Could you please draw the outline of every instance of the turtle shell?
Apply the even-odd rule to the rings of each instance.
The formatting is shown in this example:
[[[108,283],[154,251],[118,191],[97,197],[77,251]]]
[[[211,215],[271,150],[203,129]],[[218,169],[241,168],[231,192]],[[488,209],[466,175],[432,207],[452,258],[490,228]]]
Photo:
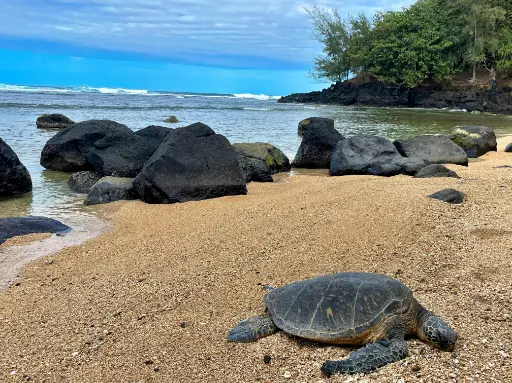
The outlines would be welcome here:
[[[409,288],[397,280],[381,274],[363,273],[339,273],[296,282],[273,290],[265,296],[265,304],[276,326],[287,333],[304,338],[323,342],[355,344],[365,343],[365,339],[380,323],[387,322],[391,317],[402,316],[412,310],[414,299]]]

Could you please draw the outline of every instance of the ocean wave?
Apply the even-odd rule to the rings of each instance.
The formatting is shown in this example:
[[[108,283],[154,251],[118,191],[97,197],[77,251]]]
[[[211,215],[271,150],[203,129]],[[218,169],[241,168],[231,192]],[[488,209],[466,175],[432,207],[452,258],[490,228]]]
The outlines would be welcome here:
[[[261,101],[273,100],[277,100],[281,98],[281,96],[271,96],[262,94],[258,95],[250,94],[234,94],[232,95],[236,98],[248,99],[263,100]]]
[[[285,111],[290,110],[285,108],[254,108],[238,107],[203,105],[188,106],[154,105],[109,105],[59,104],[24,103],[6,102],[8,103],[0,103],[0,109],[14,109],[18,108],[35,109],[42,109],[46,111],[51,110],[142,110],[140,111],[149,110],[176,111],[185,110],[221,110],[244,111],[268,111],[272,112],[277,111]]]
[[[199,97],[204,98],[225,98],[248,99],[264,101],[273,100],[277,100],[281,96],[271,96],[263,94],[257,95],[248,93],[244,94],[227,94],[207,93],[181,92],[153,91],[142,89],[113,88],[107,87],[91,87],[87,86],[77,87],[63,87],[41,86],[18,85],[0,84],[0,91],[17,92],[46,93],[92,93],[108,95],[122,95],[145,96],[163,96],[179,98]]]

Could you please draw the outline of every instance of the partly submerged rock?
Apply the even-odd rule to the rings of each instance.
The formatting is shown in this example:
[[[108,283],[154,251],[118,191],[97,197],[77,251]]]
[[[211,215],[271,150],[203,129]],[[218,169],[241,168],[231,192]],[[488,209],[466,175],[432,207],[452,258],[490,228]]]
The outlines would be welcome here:
[[[292,166],[300,168],[329,169],[331,161],[331,157],[338,143],[344,137],[335,129],[327,124],[315,126],[315,129],[306,129],[303,139],[292,164]]]
[[[21,162],[16,154],[7,143],[0,138],[0,196],[12,196],[26,193],[32,191],[32,182],[31,177],[27,169]]]
[[[133,200],[138,199],[138,195],[133,186],[133,178],[110,177],[108,176],[100,179],[90,190],[84,203],[86,205],[104,204],[122,200]]]
[[[175,116],[170,116],[170,117],[164,120],[164,122],[169,123],[178,123],[179,121],[179,119]]]
[[[44,129],[64,129],[69,127],[75,124],[75,122],[66,116],[62,114],[44,114],[37,118],[36,123],[37,128]]]
[[[429,198],[436,199],[447,203],[454,204],[459,204],[463,202],[465,198],[465,194],[454,189],[444,189],[431,195],[429,195]]]
[[[460,178],[455,171],[449,169],[443,165],[439,164],[432,164],[423,168],[416,174],[415,174],[414,178],[434,178],[445,177]]]
[[[505,152],[510,153],[512,153],[512,143],[508,144],[505,148]]]
[[[381,137],[368,135],[363,135],[346,138],[340,141],[332,155],[329,173],[331,176],[354,175],[363,175],[392,176],[400,174],[415,174],[421,166],[425,166],[424,162],[402,157],[396,148],[390,140]]]
[[[329,128],[334,129],[334,120],[326,118],[316,117],[311,117],[301,121],[298,126],[298,134],[299,136],[303,136],[307,130],[319,128],[317,127],[325,127]]]
[[[402,156],[410,158],[414,158],[422,160],[429,164],[444,164],[448,163],[466,166],[468,165],[468,157],[465,151],[451,140],[448,136],[438,135],[424,135],[402,140],[398,140],[394,141],[394,144]]]
[[[0,244],[13,237],[39,233],[62,233],[71,230],[70,227],[56,220],[50,218],[33,216],[29,216],[25,217],[18,217],[0,218]]]
[[[451,137],[452,141],[465,150],[469,158],[476,158],[481,156],[490,151],[497,151],[497,142],[495,133],[490,127],[476,126],[459,126],[454,129]]]
[[[224,136],[215,133],[210,128],[203,124],[195,124],[187,128],[176,129],[171,132],[149,160],[134,181],[134,186],[143,201],[150,203],[172,203],[206,199],[247,193],[246,182],[239,165],[235,151],[229,142]]]
[[[93,168],[87,160],[87,154],[92,149],[95,142],[106,137],[118,137],[122,135],[133,134],[133,132],[126,126],[110,120],[90,120],[81,122],[59,132],[48,141],[42,150],[40,163],[44,167],[48,169],[60,171],[70,171],[93,170]]]
[[[247,156],[262,159],[269,170],[273,174],[280,172],[287,171],[291,169],[290,161],[286,155],[278,148],[268,143],[255,142],[257,143],[235,143],[233,146],[237,153]]]
[[[247,183],[252,182],[273,182],[272,176],[269,170],[263,161],[259,158],[251,157],[238,154],[237,153],[237,157],[242,173],[244,176]]]
[[[70,188],[74,191],[78,193],[82,193],[87,194],[96,183],[102,178],[101,174],[95,171],[81,171],[71,175],[67,182]]]

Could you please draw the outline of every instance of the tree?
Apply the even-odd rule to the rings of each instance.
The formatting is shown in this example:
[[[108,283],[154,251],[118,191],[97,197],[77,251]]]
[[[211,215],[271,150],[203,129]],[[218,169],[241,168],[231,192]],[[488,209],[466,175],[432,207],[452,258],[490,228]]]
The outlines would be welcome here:
[[[479,0],[456,0],[451,3],[457,15],[461,30],[461,37],[463,38],[464,52],[463,59],[472,67],[473,73],[472,82],[476,82],[476,71],[478,66],[486,67],[489,71],[491,80],[495,80],[496,74],[496,67],[499,60],[499,52],[502,44],[503,26],[506,19],[506,11],[499,6],[492,6],[490,2]]]
[[[373,31],[373,46],[367,59],[366,71],[384,82],[390,82],[412,88],[421,84],[426,81],[441,81],[447,79],[455,72],[455,57],[452,53],[454,42],[452,31],[448,28],[450,20],[447,14],[439,9],[437,0],[420,0],[409,8],[401,11],[381,13],[377,14]]]
[[[319,56],[314,59],[314,68],[311,74],[315,79],[325,78],[335,82],[348,78],[350,71],[350,66],[348,54],[349,35],[345,24],[336,10],[328,11],[315,6],[311,9],[306,10],[312,21],[314,30],[313,37],[318,41],[323,44],[323,55]]]

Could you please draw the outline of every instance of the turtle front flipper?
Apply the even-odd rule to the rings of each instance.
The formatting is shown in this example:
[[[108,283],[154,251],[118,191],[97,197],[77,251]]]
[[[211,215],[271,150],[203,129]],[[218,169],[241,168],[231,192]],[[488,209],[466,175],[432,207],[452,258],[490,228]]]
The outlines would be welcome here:
[[[280,330],[275,325],[270,316],[256,316],[240,322],[235,328],[231,329],[226,339],[231,342],[237,342],[242,343],[255,341],[260,338],[266,337],[275,333]]]
[[[326,361],[321,368],[324,373],[328,376],[338,373],[351,374],[372,372],[381,367],[405,358],[407,355],[407,345],[404,339],[396,339],[388,340],[384,339],[375,343],[369,344],[362,348],[352,353],[345,359],[338,361]]]

